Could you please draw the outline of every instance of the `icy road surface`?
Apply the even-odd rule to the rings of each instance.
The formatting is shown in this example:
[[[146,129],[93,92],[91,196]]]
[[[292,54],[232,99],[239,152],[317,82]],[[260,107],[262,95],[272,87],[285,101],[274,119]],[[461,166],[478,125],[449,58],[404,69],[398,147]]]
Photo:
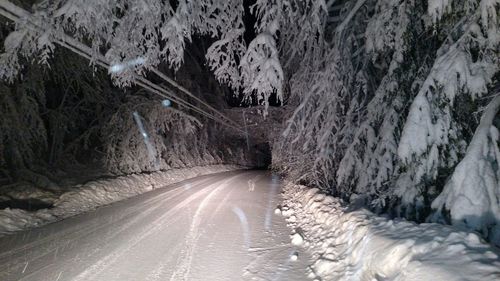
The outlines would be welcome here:
[[[0,238],[0,280],[48,280],[52,281],[71,280],[177,280],[306,280],[306,267],[310,262],[307,254],[294,247],[290,240],[290,232],[283,217],[274,214],[274,210],[281,200],[279,195],[281,184],[278,178],[267,172],[255,171],[239,171],[222,173],[200,177],[169,186],[100,208],[92,212],[32,230]],[[298,250],[298,261],[292,261],[289,257]]]

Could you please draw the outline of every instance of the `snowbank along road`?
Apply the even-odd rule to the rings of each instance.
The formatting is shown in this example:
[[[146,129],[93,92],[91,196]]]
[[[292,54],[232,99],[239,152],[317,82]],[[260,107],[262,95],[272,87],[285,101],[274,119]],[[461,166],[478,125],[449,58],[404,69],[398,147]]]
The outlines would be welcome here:
[[[237,171],[204,176],[182,182],[103,207],[91,212],[36,229],[0,238],[0,280],[147,280],[307,280],[305,270],[310,261],[307,254],[292,246],[284,217],[274,215],[274,210],[279,201],[280,184],[279,178],[263,171]]]

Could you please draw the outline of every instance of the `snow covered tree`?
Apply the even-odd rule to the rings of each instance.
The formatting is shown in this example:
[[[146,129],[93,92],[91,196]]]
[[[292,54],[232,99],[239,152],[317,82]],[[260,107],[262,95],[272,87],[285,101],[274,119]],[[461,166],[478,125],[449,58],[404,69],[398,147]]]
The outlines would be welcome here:
[[[429,6],[428,12],[434,24],[447,14],[446,10],[463,18],[453,25],[443,43],[437,51],[437,57],[431,70],[411,105],[401,138],[398,153],[407,169],[398,182],[398,192],[406,203],[415,200],[413,204],[429,206],[430,201],[424,202],[425,194],[429,193],[426,189],[433,185],[438,177],[447,177],[451,172],[441,173],[453,169],[465,151],[464,134],[463,124],[459,123],[453,109],[461,96],[468,95],[473,100],[479,98],[488,93],[488,86],[499,69],[500,61],[498,49],[500,41],[497,17],[497,3],[487,0],[471,6],[469,1],[460,2],[450,3],[433,4]],[[438,190],[428,199],[432,201],[443,186],[437,186]]]
[[[431,203],[441,197],[433,206],[440,210],[458,210],[457,206],[450,202],[444,207],[444,195],[438,196],[446,185],[445,194],[453,194],[451,184],[446,182],[460,160],[468,158],[467,145],[476,129],[477,121],[471,117],[489,99],[488,94],[498,72],[498,1],[429,1],[428,6],[416,1],[381,1],[357,1],[328,5],[329,16],[324,34],[325,46],[322,52],[298,69],[291,80],[292,98],[296,103],[282,138],[276,140],[273,153],[274,166],[286,172],[298,181],[303,180],[349,200],[361,201],[376,210],[420,221],[425,221],[432,212]],[[492,229],[492,219],[486,219],[465,224],[477,230]],[[464,217],[460,212],[447,216],[453,218]],[[476,187],[471,184],[466,187],[472,192]]]

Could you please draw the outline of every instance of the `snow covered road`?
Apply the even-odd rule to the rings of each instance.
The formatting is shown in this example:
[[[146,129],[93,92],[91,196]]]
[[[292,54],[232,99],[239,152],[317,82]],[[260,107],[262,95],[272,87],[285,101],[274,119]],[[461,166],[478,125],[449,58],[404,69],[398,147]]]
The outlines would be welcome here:
[[[281,184],[278,178],[265,171],[239,171],[222,173],[199,177],[150,192],[100,208],[94,211],[35,229],[0,238],[0,280],[147,280],[307,280],[305,270],[310,261],[307,254],[296,248],[290,243],[290,232],[283,217],[274,215],[275,206],[279,204]],[[297,251],[300,258],[296,261],[291,261],[290,256]]]

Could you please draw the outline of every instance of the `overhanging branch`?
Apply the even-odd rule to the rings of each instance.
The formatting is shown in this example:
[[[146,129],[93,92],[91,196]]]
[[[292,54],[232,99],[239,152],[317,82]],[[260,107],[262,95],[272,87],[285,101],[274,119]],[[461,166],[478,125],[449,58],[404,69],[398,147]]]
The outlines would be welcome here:
[[[135,84],[148,90],[153,93],[169,99],[181,105],[185,106],[206,117],[215,121],[244,133],[239,124],[225,116],[225,115],[214,108],[194,95],[188,90],[180,85],[157,69],[153,69],[153,73],[175,88],[199,102],[208,108],[212,113],[208,112],[193,105],[163,88],[153,83],[147,79],[138,75],[134,76]],[[56,34],[57,38],[55,43],[91,61],[104,68],[109,69],[110,65],[102,54],[96,54],[92,49],[81,42],[64,33]],[[0,0],[0,14],[10,20],[20,23],[21,19],[25,21],[24,26],[35,31],[46,31],[43,27],[38,26],[32,19],[32,14],[24,9],[6,0]]]

